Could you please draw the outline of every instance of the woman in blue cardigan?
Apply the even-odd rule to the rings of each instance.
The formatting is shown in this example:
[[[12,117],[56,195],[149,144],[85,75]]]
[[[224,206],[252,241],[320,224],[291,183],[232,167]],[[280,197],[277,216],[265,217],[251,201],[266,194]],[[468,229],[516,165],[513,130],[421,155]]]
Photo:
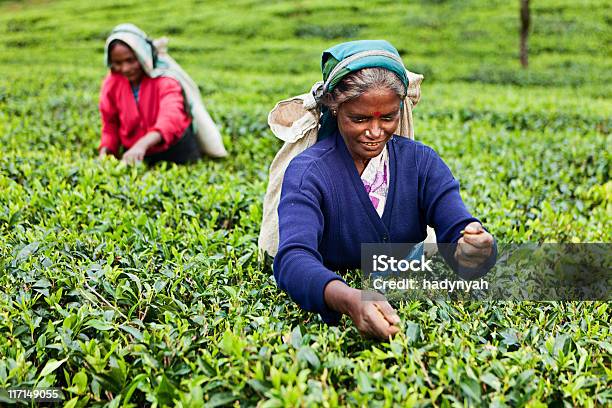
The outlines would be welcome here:
[[[342,314],[348,315],[362,334],[384,339],[397,333],[400,318],[387,301],[365,302],[359,289],[349,287],[335,271],[360,268],[360,248],[362,243],[405,242],[409,244],[425,240],[427,224],[434,228],[439,243],[459,243],[453,261],[463,268],[473,268],[491,263],[496,254],[494,239],[468,211],[461,199],[458,184],[449,169],[433,149],[407,138],[392,136],[399,123],[401,104],[407,92],[408,78],[397,50],[386,41],[354,41],[332,47],[323,54],[322,66],[324,83],[323,92],[318,98],[322,108],[322,116],[317,143],[294,158],[286,169],[278,208],[279,224],[279,246],[273,268],[277,285],[305,310],[318,313],[327,324],[338,324]]]

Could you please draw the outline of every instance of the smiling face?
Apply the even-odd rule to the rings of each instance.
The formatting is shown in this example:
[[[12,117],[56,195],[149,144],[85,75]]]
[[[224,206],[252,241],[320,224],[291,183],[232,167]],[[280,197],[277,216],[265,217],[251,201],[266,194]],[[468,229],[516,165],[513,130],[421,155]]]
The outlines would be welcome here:
[[[360,96],[344,103],[339,106],[337,112],[337,121],[339,130],[360,174],[362,173],[369,160],[380,154],[398,126],[400,115],[400,97],[392,90],[385,88],[368,90]]]
[[[135,85],[139,84],[142,79],[144,72],[135,54],[130,47],[120,42],[115,44],[114,44],[110,52],[111,71],[122,74],[129,80],[131,84]]]

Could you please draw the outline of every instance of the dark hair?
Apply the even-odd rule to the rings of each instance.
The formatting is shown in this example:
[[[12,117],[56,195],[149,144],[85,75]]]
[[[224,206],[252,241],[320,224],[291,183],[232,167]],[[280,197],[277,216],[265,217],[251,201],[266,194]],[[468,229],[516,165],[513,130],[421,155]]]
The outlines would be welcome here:
[[[116,39],[112,41],[111,42],[108,47],[108,51],[109,53],[118,45],[122,45],[129,48],[129,49],[133,51],[131,47],[128,44],[121,40],[117,39]]]

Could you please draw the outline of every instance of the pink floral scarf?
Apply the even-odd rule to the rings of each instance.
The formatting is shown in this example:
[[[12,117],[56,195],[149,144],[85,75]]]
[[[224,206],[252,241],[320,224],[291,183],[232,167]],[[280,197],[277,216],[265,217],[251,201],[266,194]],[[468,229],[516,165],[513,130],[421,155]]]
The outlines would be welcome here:
[[[382,152],[376,157],[371,159],[361,175],[361,179],[372,203],[379,216],[382,217],[386,201],[390,179],[389,168],[389,157],[386,145]]]

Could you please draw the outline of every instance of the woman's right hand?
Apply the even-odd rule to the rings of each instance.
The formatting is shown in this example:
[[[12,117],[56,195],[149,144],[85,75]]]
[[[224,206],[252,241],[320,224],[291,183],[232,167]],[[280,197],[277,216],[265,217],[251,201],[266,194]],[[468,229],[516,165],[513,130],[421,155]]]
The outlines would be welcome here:
[[[388,303],[382,295],[375,293],[371,294],[377,299],[365,299],[361,290],[349,287],[347,284],[339,280],[334,280],[327,284],[324,291],[324,298],[326,303],[331,309],[347,315],[352,319],[355,325],[362,335],[387,340],[389,336],[393,336],[399,332],[399,327],[400,319],[393,307]]]
[[[400,319],[398,315],[391,305],[385,300],[362,300],[360,295],[349,314],[355,325],[362,335],[375,337],[386,340],[393,336],[399,332],[399,327]]]

